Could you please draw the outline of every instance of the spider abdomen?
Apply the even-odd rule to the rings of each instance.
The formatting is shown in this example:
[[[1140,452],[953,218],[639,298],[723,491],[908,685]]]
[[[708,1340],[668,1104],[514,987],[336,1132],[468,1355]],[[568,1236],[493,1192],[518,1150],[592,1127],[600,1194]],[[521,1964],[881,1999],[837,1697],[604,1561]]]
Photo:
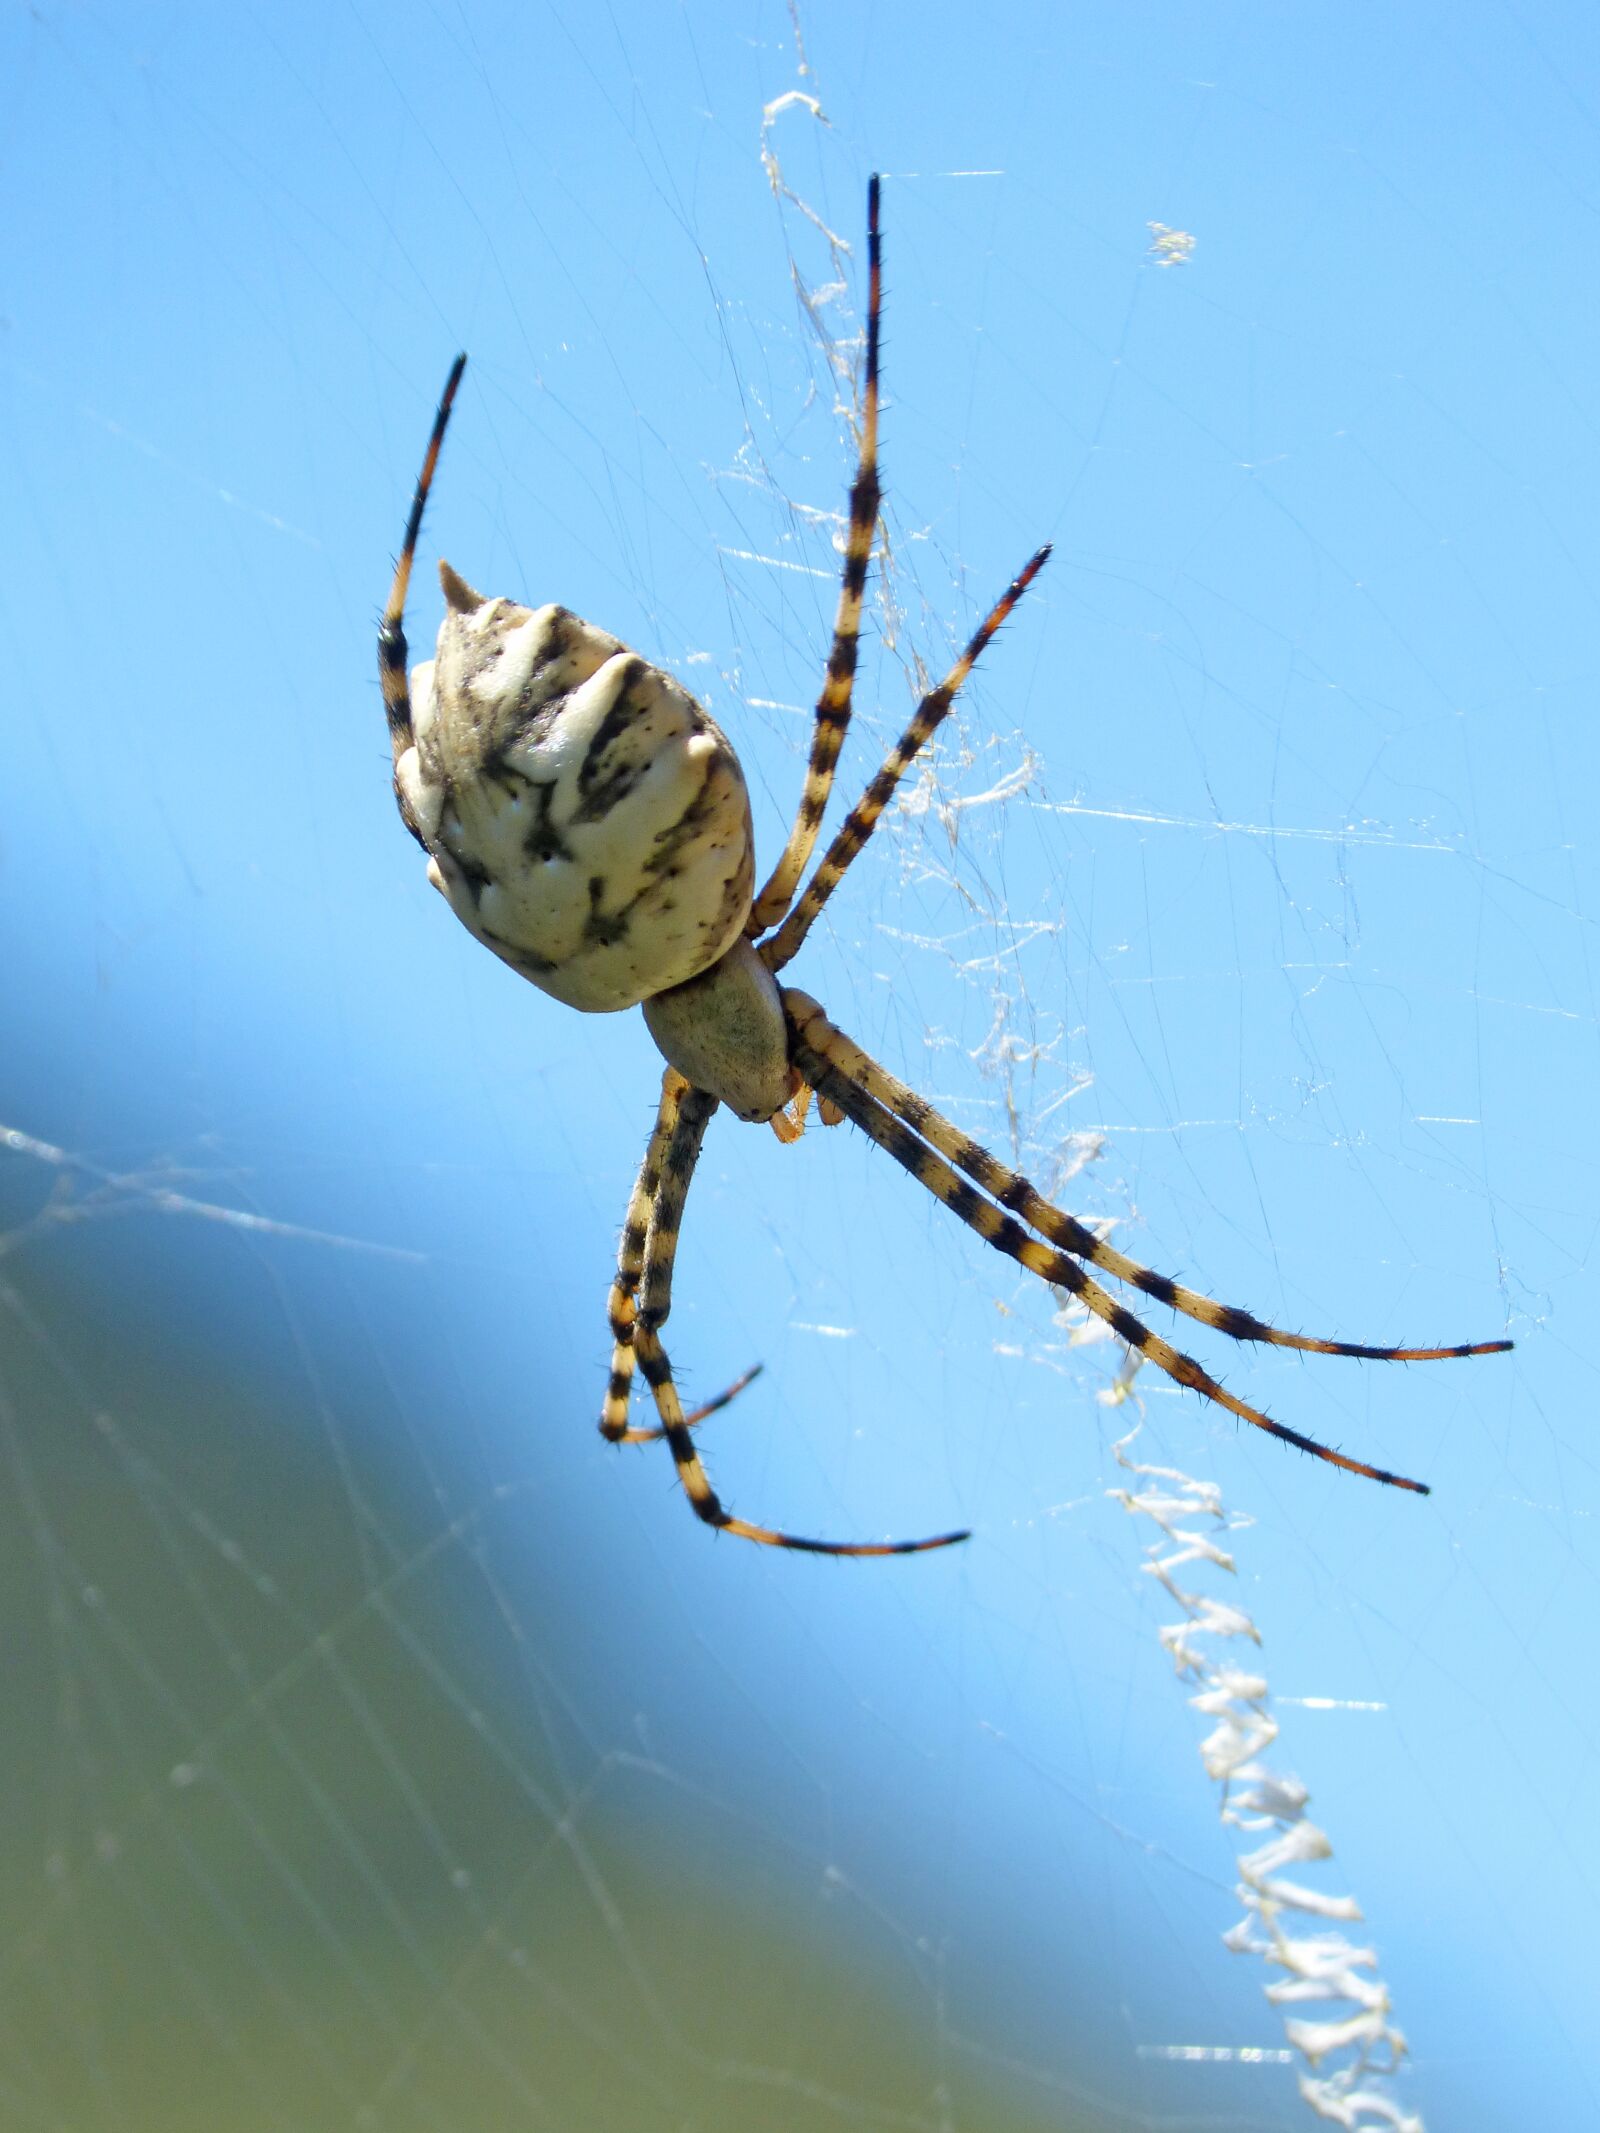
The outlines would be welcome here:
[[[680,683],[560,606],[530,609],[505,599],[484,599],[442,564],[447,607],[434,661],[417,666],[410,680],[413,743],[396,762],[396,787],[430,855],[429,875],[470,931],[542,990],[583,1011],[615,1012],[696,976],[716,961],[741,933],[751,905],[754,863],[749,798],[735,753],[719,727]]]

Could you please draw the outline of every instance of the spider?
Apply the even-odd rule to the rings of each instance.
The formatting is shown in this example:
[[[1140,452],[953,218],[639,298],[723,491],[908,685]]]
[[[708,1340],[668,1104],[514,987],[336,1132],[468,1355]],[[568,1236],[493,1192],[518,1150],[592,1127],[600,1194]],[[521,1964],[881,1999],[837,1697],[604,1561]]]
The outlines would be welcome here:
[[[1186,1288],[1120,1253],[967,1136],[837,1029],[811,995],[777,983],[981,656],[1049,557],[1041,547],[989,611],[946,677],[925,696],[802,889],[849,722],[864,590],[879,512],[880,183],[868,187],[869,295],[859,448],[834,632],[796,818],[779,862],[756,894],[751,815],[742,769],[728,737],[676,680],[568,610],[483,597],[441,560],[445,612],[434,657],[408,675],[403,613],[422,518],[466,358],[455,358],[438,408],[379,633],[379,668],[401,818],[428,854],[428,877],[470,931],[540,989],[587,1013],[639,1006],[666,1061],[657,1113],[627,1211],[608,1308],[614,1351],[599,1427],[613,1444],[666,1440],[690,1506],[705,1524],[759,1544],[847,1558],[922,1553],[967,1539],[966,1530],[910,1541],[848,1543],[807,1538],[734,1517],[714,1491],[691,1432],[747,1385],[754,1370],[696,1411],[684,1413],[663,1341],[682,1214],[708,1124],[720,1104],[794,1142],[814,1092],[824,1124],[850,1119],[985,1242],[1079,1301],[1143,1358],[1236,1417],[1352,1474],[1425,1495],[1426,1485],[1319,1444],[1232,1395],[1196,1362],[1151,1331],[1090,1274],[1089,1267],[1237,1340],[1382,1361],[1429,1360],[1503,1352],[1509,1340],[1434,1348],[1378,1347],[1292,1334]],[[635,1365],[653,1394],[655,1427],[629,1424]]]

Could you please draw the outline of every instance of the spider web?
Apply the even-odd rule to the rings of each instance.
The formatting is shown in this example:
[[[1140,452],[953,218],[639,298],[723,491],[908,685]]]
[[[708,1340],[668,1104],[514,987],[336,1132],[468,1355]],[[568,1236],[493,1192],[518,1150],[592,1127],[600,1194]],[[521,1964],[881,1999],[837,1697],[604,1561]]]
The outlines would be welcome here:
[[[4,2122],[30,2128],[1285,2128],[1310,2122],[1260,1961],[1227,1954],[1241,1850],[1197,1753],[1213,1732],[1160,1649],[1176,1614],[1108,1490],[1183,1522],[1116,1454],[1219,1486],[1237,1605],[1261,1636],[1281,1773],[1303,1779],[1415,2057],[1391,2092],[1433,2126],[1580,2123],[1592,2110],[1584,1621],[1595,1579],[1579,1281],[1593,1249],[1591,651],[1592,30],[1559,10],[1466,23],[1012,17],[979,48],[961,15],[634,10],[606,20],[469,8],[242,17],[46,6],[14,19],[11,256],[5,948],[14,1013],[0,1111],[0,1310],[10,1805],[0,1859]],[[638,1017],[579,1019],[535,998],[445,922],[389,806],[370,629],[438,379],[457,344],[474,357],[431,514],[412,638],[431,634],[438,551],[488,589],[562,598],[680,673],[739,739],[768,855],[792,810],[835,597],[868,168],[886,170],[888,531],[840,801],[1036,541],[1057,554],[795,970],[845,1030],[1130,1252],[1296,1327],[1369,1339],[1519,1337],[1515,1358],[1401,1372],[1184,1342],[1286,1422],[1434,1481],[1422,1506],[1299,1461],[1143,1372],[996,1260],[847,1129],[789,1149],[718,1119],[688,1213],[670,1345],[691,1395],[767,1365],[706,1445],[738,1509],[840,1537],[974,1525],[970,1548],[917,1565],[825,1566],[709,1542],[676,1499],[666,1461],[597,1445],[605,1279],[659,1069]]]

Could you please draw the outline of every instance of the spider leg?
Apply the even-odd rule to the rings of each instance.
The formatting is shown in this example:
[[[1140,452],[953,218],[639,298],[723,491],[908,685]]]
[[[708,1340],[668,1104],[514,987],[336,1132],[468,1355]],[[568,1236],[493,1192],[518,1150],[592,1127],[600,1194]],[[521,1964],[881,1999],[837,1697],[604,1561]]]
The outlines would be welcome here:
[[[1460,1358],[1506,1351],[1515,1344],[1504,1339],[1473,1344],[1427,1347],[1376,1346],[1309,1336],[1278,1328],[1237,1307],[1220,1304],[1128,1258],[1043,1197],[1032,1184],[954,1126],[927,1101],[887,1071],[834,1026],[817,1003],[801,991],[785,989],[784,1008],[808,1044],[893,1113],[1047,1241],[1176,1310],[1239,1341],[1268,1344],[1317,1353],[1381,1361],[1425,1361]]]
[[[850,718],[864,590],[881,498],[877,461],[881,287],[881,251],[879,231],[880,180],[875,173],[868,184],[869,295],[860,449],[857,472],[852,485],[841,589],[824,687],[816,706],[810,757],[796,819],[782,856],[754,903],[747,929],[753,939],[783,918],[812,851],[829,796],[836,764]]]
[[[720,1393],[683,1415],[683,1427],[692,1429],[727,1406],[763,1372],[764,1365],[757,1362]],[[615,1441],[632,1445],[665,1441],[667,1431],[661,1425],[646,1428],[630,1427]]]
[[[670,1066],[663,1074],[658,1112],[628,1204],[618,1255],[617,1268],[608,1299],[608,1316],[613,1339],[612,1362],[599,1425],[601,1435],[613,1443],[648,1441],[660,1432],[631,1430],[628,1419],[635,1355],[636,1296],[643,1271],[647,1239],[660,1184],[663,1160],[689,1083]]]
[[[628,1417],[634,1364],[635,1300],[645,1261],[646,1243],[660,1182],[663,1160],[688,1082],[670,1067],[664,1072],[658,1113],[630,1199],[618,1255],[618,1265],[609,1296],[608,1314],[613,1337],[612,1363],[599,1428],[609,1442],[634,1444],[658,1441],[665,1435],[661,1427],[630,1427]],[[763,1369],[758,1362],[717,1395],[684,1417],[684,1427],[691,1428],[728,1405]]]
[[[689,1417],[684,1416],[660,1333],[670,1313],[674,1264],[685,1199],[716,1099],[695,1088],[682,1094],[665,1149],[646,1243],[633,1344],[640,1369],[651,1387],[663,1434],[669,1444],[683,1489],[697,1517],[709,1525],[755,1543],[817,1554],[854,1557],[910,1554],[944,1547],[968,1537],[964,1530],[912,1542],[840,1543],[815,1540],[750,1523],[729,1513],[715,1493],[690,1433]]]
[[[424,512],[454,400],[466,362],[464,353],[453,362],[442,394],[410,510],[390,592],[381,621],[378,640],[380,684],[396,762],[413,740],[407,673],[408,648],[403,625],[410,576]]]
[[[972,668],[1049,557],[1048,544],[1037,551],[984,620],[944,680],[922,698],[910,723],[836,834],[796,906],[758,952],[774,973],[792,960],[831,893],[872,834],[899,781],[942,722]]]
[[[920,1183],[990,1245],[1049,1283],[1069,1290],[1127,1344],[1178,1382],[1259,1428],[1325,1462],[1370,1479],[1421,1494],[1431,1493],[1426,1484],[1350,1458],[1280,1423],[1232,1395],[1193,1360],[1154,1334],[1095,1282],[1072,1256],[1029,1235],[1022,1225],[961,1178],[948,1162],[863,1087],[855,1083],[797,1030],[793,1033],[795,1062],[820,1095],[827,1096]]]
[[[721,1392],[684,1415],[684,1426],[691,1429],[727,1406],[763,1372],[764,1365],[758,1362],[743,1373]],[[659,1441],[664,1438],[665,1430],[653,1428],[639,1433],[639,1441]]]

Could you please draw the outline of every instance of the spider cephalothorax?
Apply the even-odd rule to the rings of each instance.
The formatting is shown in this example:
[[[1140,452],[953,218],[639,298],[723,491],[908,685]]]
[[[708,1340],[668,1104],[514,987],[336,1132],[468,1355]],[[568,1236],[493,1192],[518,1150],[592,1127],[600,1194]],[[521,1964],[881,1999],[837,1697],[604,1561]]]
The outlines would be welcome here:
[[[1291,1334],[1183,1287],[1119,1253],[965,1135],[837,1030],[814,999],[777,981],[981,654],[1049,556],[1040,549],[985,618],[948,676],[928,693],[802,889],[850,715],[864,587],[878,515],[879,183],[869,185],[869,295],[859,463],[852,489],[839,608],[802,796],[785,852],[758,895],[746,784],[731,742],[675,679],[565,609],[483,597],[441,563],[447,609],[434,658],[407,675],[403,615],[416,539],[465,359],[457,357],[440,403],[379,636],[379,663],[401,816],[429,854],[429,876],[470,931],[534,984],[572,1007],[599,1013],[639,1005],[667,1063],[656,1121],[628,1210],[610,1302],[614,1358],[600,1428],[615,1443],[667,1439],[692,1508],[710,1525],[761,1543],[843,1556],[920,1552],[966,1537],[957,1532],[915,1542],[841,1543],[807,1540],[732,1516],[713,1491],[690,1432],[748,1380],[685,1416],[662,1342],[682,1210],[707,1125],[719,1104],[795,1140],[814,1090],[827,1123],[847,1116],[988,1243],[1081,1303],[1163,1372],[1255,1426],[1355,1474],[1425,1494],[1425,1485],[1325,1448],[1234,1397],[1197,1363],[1152,1333],[1086,1271],[1087,1265],[1236,1340],[1380,1360],[1431,1360],[1503,1351],[1510,1341],[1427,1348],[1376,1347]],[[658,1426],[630,1427],[628,1412],[635,1362],[651,1387]]]

